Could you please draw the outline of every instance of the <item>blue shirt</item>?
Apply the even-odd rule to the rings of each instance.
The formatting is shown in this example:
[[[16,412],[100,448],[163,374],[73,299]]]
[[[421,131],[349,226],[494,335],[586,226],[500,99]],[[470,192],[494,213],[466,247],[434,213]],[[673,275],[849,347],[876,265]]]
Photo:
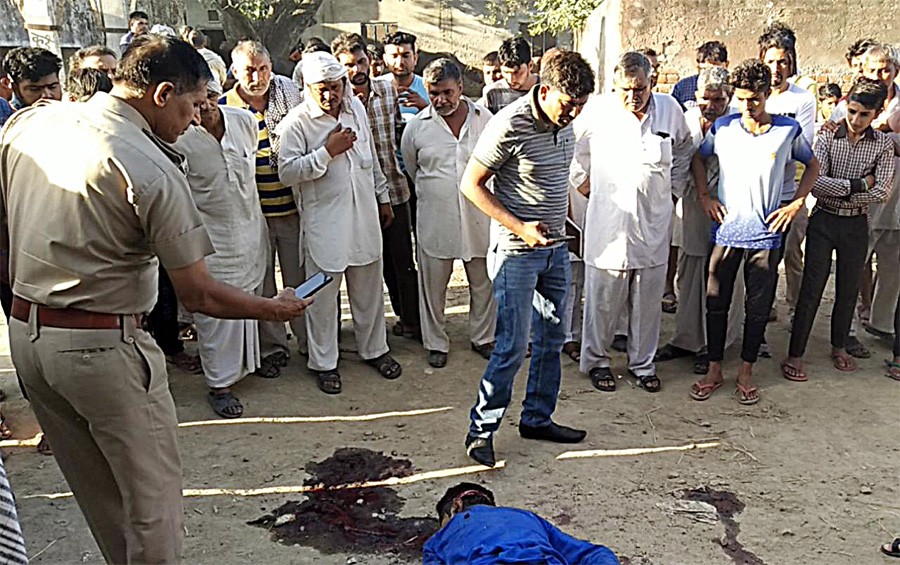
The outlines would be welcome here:
[[[491,565],[498,563],[520,563],[618,565],[619,561],[608,548],[571,537],[533,513],[518,509],[476,505],[453,517],[450,522],[428,540],[423,549],[423,565],[450,564]]]
[[[698,86],[698,79],[699,75],[697,74],[680,79],[673,88],[671,94],[679,103],[683,110],[696,105],[696,93]]]
[[[422,77],[414,74],[412,83],[407,89],[414,91],[425,101],[429,101],[428,91]],[[418,114],[420,110],[413,106],[401,106],[400,107],[401,116],[404,122],[409,122],[414,116]],[[401,91],[400,87],[398,87],[398,91]],[[402,93],[399,94],[402,98]]]
[[[717,245],[749,249],[776,249],[782,246],[782,234],[770,232],[765,219],[780,206],[783,200],[785,167],[792,160],[807,164],[813,159],[813,152],[797,121],[788,117],[773,115],[769,129],[760,134],[752,134],[745,129],[739,113],[717,119],[698,150],[703,157],[717,155],[719,164],[718,199],[727,210],[723,224],[712,223],[712,240]]]
[[[8,119],[16,111],[5,98],[0,98],[0,127],[2,127]]]

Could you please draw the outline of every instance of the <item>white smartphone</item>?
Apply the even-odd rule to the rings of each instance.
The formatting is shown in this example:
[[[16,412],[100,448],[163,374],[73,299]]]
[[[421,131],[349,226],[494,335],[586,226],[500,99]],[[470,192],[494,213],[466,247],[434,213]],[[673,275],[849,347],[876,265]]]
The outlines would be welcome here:
[[[310,297],[335,280],[329,275],[320,272],[313,275],[295,289],[295,296],[305,299]]]

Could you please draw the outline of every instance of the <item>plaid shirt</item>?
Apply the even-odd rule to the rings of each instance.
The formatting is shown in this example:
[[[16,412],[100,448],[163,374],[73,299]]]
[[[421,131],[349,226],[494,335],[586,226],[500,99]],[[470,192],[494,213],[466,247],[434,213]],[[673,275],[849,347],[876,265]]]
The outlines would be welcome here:
[[[401,122],[397,90],[391,82],[386,80],[369,80],[370,91],[366,107],[376,148],[379,163],[387,180],[391,202],[394,206],[406,203],[410,197],[410,189],[406,178],[401,171],[397,158],[398,138],[398,131],[397,124]]]
[[[851,143],[848,134],[846,121],[834,132],[821,131],[816,141],[814,153],[820,163],[821,169],[812,189],[812,193],[824,206],[840,209],[854,209],[867,208],[868,204],[884,201],[889,195],[895,170],[893,143],[889,136],[870,127],[855,144]],[[863,177],[870,174],[875,177],[875,185],[867,189]]]

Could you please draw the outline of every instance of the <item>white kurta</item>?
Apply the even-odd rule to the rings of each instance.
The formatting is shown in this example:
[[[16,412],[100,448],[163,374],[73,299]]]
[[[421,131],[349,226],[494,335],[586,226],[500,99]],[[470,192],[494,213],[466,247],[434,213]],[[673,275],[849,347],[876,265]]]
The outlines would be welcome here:
[[[430,256],[441,259],[460,259],[464,261],[486,257],[489,243],[490,219],[464,196],[459,189],[463,174],[478,138],[493,114],[486,109],[464,98],[460,102],[468,106],[468,113],[458,139],[454,136],[446,122],[430,106],[422,111],[406,126],[401,143],[401,150],[408,173],[415,183],[418,202],[417,229],[417,245]]]
[[[305,101],[295,108],[282,120],[277,129],[281,138],[278,171],[282,183],[293,187],[295,196],[303,205],[301,224],[307,253],[318,267],[328,272],[342,272],[349,266],[369,265],[382,257],[382,243],[378,204],[391,202],[386,179],[376,158],[376,150],[365,108],[355,97],[345,97],[339,120],[324,112],[308,95]],[[325,147],[328,136],[338,124],[352,129],[358,137],[350,150],[332,158]]]
[[[653,267],[667,263],[673,206],[672,195],[682,195],[688,176],[688,169],[693,150],[689,131],[682,111],[676,100],[668,95],[654,94],[647,113],[642,121],[623,108],[617,94],[593,97],[575,123],[577,141],[571,178],[574,185],[589,175],[591,188],[585,227],[585,262],[596,268],[610,270],[627,270]]]

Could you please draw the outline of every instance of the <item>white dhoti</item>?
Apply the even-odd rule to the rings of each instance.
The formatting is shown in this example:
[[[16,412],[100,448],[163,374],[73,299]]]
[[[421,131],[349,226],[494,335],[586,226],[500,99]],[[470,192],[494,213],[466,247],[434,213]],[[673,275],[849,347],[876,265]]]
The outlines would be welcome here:
[[[315,295],[313,303],[305,311],[305,318],[309,353],[308,368],[317,371],[333,370],[337,368],[339,357],[338,335],[339,329],[339,305],[338,300],[342,279],[346,278],[346,283],[358,353],[365,360],[375,359],[388,352],[385,319],[381,259],[362,266],[349,266],[342,272],[330,272],[322,270],[308,254],[305,266],[309,274],[324,272],[334,278],[333,282],[327,285]]]
[[[423,343],[426,350],[432,351],[449,352],[450,341],[446,332],[445,311],[447,289],[453,270],[454,260],[437,258],[429,255],[419,245],[418,260],[418,277],[421,324]],[[463,261],[469,288],[469,329],[471,342],[477,346],[492,343],[495,339],[497,307],[493,296],[492,285],[487,272],[486,259],[482,257],[474,257],[468,261]]]
[[[583,261],[570,252],[571,278],[567,296],[566,307],[563,314],[562,321],[563,325],[566,329],[566,342],[581,342],[584,313],[583,299],[585,279],[585,265]]]
[[[198,313],[193,316],[198,335],[198,349],[206,382],[209,387],[214,389],[230,387],[248,374],[259,368],[261,361],[258,320],[230,320],[213,318]]]
[[[609,351],[621,312],[625,310],[628,320],[628,367],[637,377],[655,375],[654,356],[658,347],[661,318],[660,302],[664,292],[667,265],[663,264],[653,267],[621,271],[599,269],[588,265],[585,269],[585,308],[580,369],[585,374],[595,367],[610,367]]]

